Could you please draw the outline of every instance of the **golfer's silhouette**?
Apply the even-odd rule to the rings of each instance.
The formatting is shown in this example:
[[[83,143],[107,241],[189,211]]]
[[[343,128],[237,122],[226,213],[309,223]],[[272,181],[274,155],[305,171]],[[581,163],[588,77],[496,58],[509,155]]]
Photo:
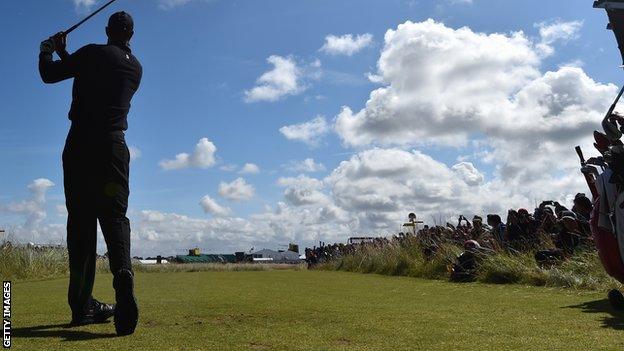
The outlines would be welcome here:
[[[124,136],[131,99],[139,86],[142,74],[142,67],[131,51],[129,45],[134,26],[131,16],[124,12],[117,12],[110,17],[106,31],[108,42],[105,46],[92,44],[83,47],[71,55],[67,53],[65,34],[61,32],[42,43],[38,69],[44,83],[54,83],[73,78],[73,99],[69,116],[71,123],[63,154],[64,187],[68,213],[67,230],[67,243],[69,255],[70,277],[68,299],[72,312],[72,324],[78,325],[101,322],[114,315],[116,331],[119,336],[133,333],[138,319],[138,309],[133,291],[133,276],[130,254],[130,224],[126,215],[129,192],[129,165],[130,157]],[[92,297],[95,274],[97,230],[98,219],[107,245],[110,268],[114,275],[116,305],[103,304]],[[62,60],[53,61],[53,52],[57,53]]]

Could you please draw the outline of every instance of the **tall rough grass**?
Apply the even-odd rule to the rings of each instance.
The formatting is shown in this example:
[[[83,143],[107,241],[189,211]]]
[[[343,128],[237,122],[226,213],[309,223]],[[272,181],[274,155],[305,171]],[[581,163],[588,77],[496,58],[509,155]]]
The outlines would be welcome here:
[[[595,290],[618,288],[622,286],[606,273],[595,251],[585,251],[577,254],[570,259],[549,268],[540,268],[536,263],[532,253],[525,253],[516,255],[506,254],[498,254],[485,259],[479,270],[477,279],[482,282],[493,283],[517,283],[540,286],[559,287]]]
[[[580,252],[572,258],[550,268],[542,268],[537,265],[532,252],[518,254],[500,253],[483,258],[476,275],[476,281],[485,283],[504,284],[519,284],[554,287],[561,287],[588,290],[599,290],[615,288],[622,288],[620,284],[606,274],[595,251]],[[419,244],[415,239],[408,239],[402,242],[395,241],[381,247],[373,246],[364,246],[351,253],[331,261],[321,264],[317,269],[328,270],[339,270],[353,272],[415,277],[427,279],[449,279],[449,267],[455,262],[457,255],[463,251],[461,247],[450,244],[441,245],[436,254],[429,260],[425,259]]]
[[[0,248],[0,277],[4,280],[13,280],[42,279],[63,276],[68,274],[68,258],[66,249],[54,248],[40,250],[25,246],[2,245]]]
[[[406,276],[433,279],[442,279],[448,276],[448,268],[455,260],[456,255],[461,252],[459,248],[452,245],[442,245],[432,260],[427,261],[416,243],[408,239],[402,243],[392,242],[383,246],[364,246],[352,253],[335,260],[327,262],[319,266],[319,269],[330,270],[339,270],[362,273],[370,273],[400,276]]]

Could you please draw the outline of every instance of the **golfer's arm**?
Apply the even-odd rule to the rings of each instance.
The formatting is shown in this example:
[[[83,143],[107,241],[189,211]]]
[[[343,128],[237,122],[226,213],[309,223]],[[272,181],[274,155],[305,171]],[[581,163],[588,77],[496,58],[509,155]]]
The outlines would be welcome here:
[[[58,51],[57,53],[61,59],[61,60],[65,60],[70,57],[70,54],[65,50],[61,50],[63,51]]]
[[[40,53],[39,60],[39,69],[40,75],[44,83],[50,84],[59,82],[73,77],[73,69],[71,61],[66,58],[62,60],[54,61],[51,53]]]

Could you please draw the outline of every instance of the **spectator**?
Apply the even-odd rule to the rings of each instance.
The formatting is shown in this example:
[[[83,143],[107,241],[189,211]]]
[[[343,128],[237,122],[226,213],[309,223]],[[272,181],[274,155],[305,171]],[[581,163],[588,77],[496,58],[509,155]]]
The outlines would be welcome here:
[[[580,216],[579,220],[587,222],[590,218],[591,213],[593,209],[593,205],[590,199],[582,193],[577,193],[574,199],[574,205],[572,210],[578,217]]]
[[[514,210],[509,210],[507,216],[507,222],[506,227],[505,238],[508,242],[512,246],[516,247],[521,240],[523,235],[521,226],[519,224],[518,213]]]
[[[492,228],[492,236],[496,241],[499,247],[502,247],[504,243],[504,237],[506,229],[506,225],[502,221],[500,216],[496,214],[487,214],[487,221],[488,225]]]
[[[581,242],[582,232],[578,223],[576,214],[571,211],[563,211],[561,220],[560,221],[561,224],[560,229],[555,241],[556,248],[563,250],[566,255],[571,255]]]
[[[475,215],[472,222],[472,229],[470,233],[470,239],[478,242],[482,246],[487,248],[492,249],[497,246],[491,234],[491,229],[489,225],[483,223],[482,217]]]

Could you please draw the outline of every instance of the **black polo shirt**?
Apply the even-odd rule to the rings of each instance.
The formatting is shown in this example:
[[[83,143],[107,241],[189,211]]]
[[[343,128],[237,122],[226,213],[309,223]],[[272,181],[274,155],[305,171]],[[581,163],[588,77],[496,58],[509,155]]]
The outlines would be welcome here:
[[[111,44],[103,45],[91,44],[85,46],[62,60],[54,61],[51,54],[41,53],[39,61],[39,69],[42,80],[46,83],[56,83],[70,78],[74,78],[71,109],[69,115],[73,127],[80,130],[91,131],[111,131],[124,130],[128,128],[127,117],[131,104],[131,99],[139,87],[142,75],[142,67],[127,45],[119,44]]]

